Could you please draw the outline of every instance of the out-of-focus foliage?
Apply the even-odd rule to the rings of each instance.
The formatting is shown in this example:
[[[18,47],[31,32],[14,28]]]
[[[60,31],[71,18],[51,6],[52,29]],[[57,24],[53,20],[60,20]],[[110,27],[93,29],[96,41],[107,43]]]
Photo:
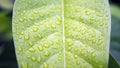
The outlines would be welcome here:
[[[10,10],[12,10],[13,5],[13,1],[12,3],[13,0],[0,0],[0,7],[9,11]]]
[[[111,26],[112,24],[111,31],[111,41],[110,50],[112,54],[113,56],[114,54],[114,56],[120,64],[120,6],[119,6],[112,4],[111,5],[111,9],[112,21]]]
[[[116,17],[116,18],[120,19],[120,7],[116,5],[112,4],[111,4],[110,8],[111,6],[111,12],[112,16]]]
[[[9,17],[7,16],[8,12],[1,12],[0,15],[0,35],[2,41],[4,39],[8,40],[12,38],[12,34],[11,31],[12,33],[11,28],[11,21],[12,23],[11,17]]]

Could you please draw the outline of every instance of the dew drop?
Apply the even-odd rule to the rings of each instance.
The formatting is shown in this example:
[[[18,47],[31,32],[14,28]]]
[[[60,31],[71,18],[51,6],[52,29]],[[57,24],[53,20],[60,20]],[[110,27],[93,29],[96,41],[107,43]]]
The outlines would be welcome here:
[[[86,32],[86,30],[84,30],[83,29],[82,34],[85,34]]]
[[[82,30],[80,29],[76,30],[79,32]]]
[[[68,47],[69,52],[72,48],[73,47]]]
[[[80,20],[83,20],[83,17],[81,15]]]
[[[58,22],[57,21],[57,25],[60,25],[62,23]]]
[[[36,11],[34,11],[35,14],[39,14],[38,13],[37,9]]]
[[[33,46],[33,43],[31,42],[30,41],[29,46]]]
[[[68,46],[72,46],[73,44],[74,43],[70,42],[69,41]]]
[[[74,50],[75,51],[79,50],[75,47]]]
[[[44,45],[45,48],[49,48],[49,45],[47,44]]]
[[[36,32],[38,31],[38,28],[34,28],[33,31]]]
[[[46,63],[44,63],[43,66],[43,68],[48,68],[48,64]]]
[[[73,25],[74,30],[76,28],[78,27],[75,25]]]
[[[24,32],[21,32],[21,35],[24,35]]]
[[[72,19],[74,19],[74,16],[72,15],[69,17]]]
[[[75,10],[78,12],[81,10],[78,8]]]
[[[47,28],[51,27],[47,24],[46,26],[45,24],[46,28]]]
[[[92,53],[92,57],[95,57],[95,55],[96,54]]]
[[[22,8],[18,8],[18,11],[22,10],[20,9]]]
[[[83,50],[84,49],[81,45],[80,48],[80,50]]]
[[[44,55],[48,57],[50,54],[49,50],[48,52],[47,50]]]
[[[24,36],[24,38],[26,41],[29,40],[30,36],[29,38],[29,35],[25,35],[27,36]]]
[[[80,63],[80,61],[76,61],[76,64],[79,65]]]
[[[101,26],[103,26],[103,23],[98,24]]]
[[[31,18],[30,16],[30,20],[34,20],[34,19],[33,15]]]
[[[99,39],[97,44],[100,45],[103,41],[100,39]]]
[[[43,22],[40,22],[41,25],[43,25]]]
[[[20,47],[17,48],[19,49],[17,50],[22,51],[22,48]]]
[[[35,52],[35,49],[34,48],[30,48],[29,51],[31,52]]]
[[[86,15],[90,15],[90,12],[88,11],[86,11]]]
[[[95,40],[92,40],[92,43],[95,43]]]
[[[41,62],[41,58],[40,56],[37,60],[38,64],[39,63]]]
[[[39,51],[43,51],[43,47],[41,45],[39,46],[38,47]]]
[[[37,34],[38,38],[40,38],[41,40],[42,37],[39,33],[38,36]]]
[[[23,19],[19,19],[20,22],[24,22],[24,20]]]
[[[51,26],[53,29],[57,27],[54,25]]]
[[[76,55],[74,55],[74,58],[78,58],[78,56]]]
[[[95,20],[95,18],[91,17],[90,16],[90,20],[93,21]]]
[[[43,17],[44,15],[45,14],[40,14],[40,17]]]
[[[32,59],[31,57],[32,61],[36,61],[36,57],[32,57]]]

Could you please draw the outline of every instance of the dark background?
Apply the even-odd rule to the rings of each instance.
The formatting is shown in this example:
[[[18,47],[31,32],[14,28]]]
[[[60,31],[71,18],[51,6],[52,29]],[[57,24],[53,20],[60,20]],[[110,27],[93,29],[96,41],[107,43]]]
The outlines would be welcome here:
[[[18,67],[15,54],[14,45],[12,35],[12,9],[14,1],[15,0],[0,0],[0,68],[18,68]],[[120,0],[110,0],[111,13],[112,17],[112,21],[111,25],[112,23],[111,34],[110,50],[111,53],[115,58],[118,62],[120,65]]]

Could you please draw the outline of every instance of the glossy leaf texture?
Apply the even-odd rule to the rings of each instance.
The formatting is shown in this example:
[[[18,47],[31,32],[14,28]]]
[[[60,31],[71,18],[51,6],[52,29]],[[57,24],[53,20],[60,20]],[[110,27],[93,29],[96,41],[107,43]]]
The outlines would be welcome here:
[[[111,24],[110,12],[108,2],[107,0],[16,0],[14,7],[13,20],[13,33],[15,46],[19,68],[107,68],[108,65],[109,49],[110,32]]]

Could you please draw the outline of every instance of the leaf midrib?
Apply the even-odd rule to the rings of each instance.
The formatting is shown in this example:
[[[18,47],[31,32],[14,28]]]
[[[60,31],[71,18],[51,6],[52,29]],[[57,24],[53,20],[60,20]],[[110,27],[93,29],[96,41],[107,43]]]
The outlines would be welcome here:
[[[65,32],[64,28],[65,30],[64,25],[64,0],[62,0],[62,22],[63,28],[62,29],[63,33],[62,37],[63,35],[63,47],[64,51],[63,49],[64,57],[64,68],[66,68],[66,61],[65,56],[66,58],[65,53]]]

